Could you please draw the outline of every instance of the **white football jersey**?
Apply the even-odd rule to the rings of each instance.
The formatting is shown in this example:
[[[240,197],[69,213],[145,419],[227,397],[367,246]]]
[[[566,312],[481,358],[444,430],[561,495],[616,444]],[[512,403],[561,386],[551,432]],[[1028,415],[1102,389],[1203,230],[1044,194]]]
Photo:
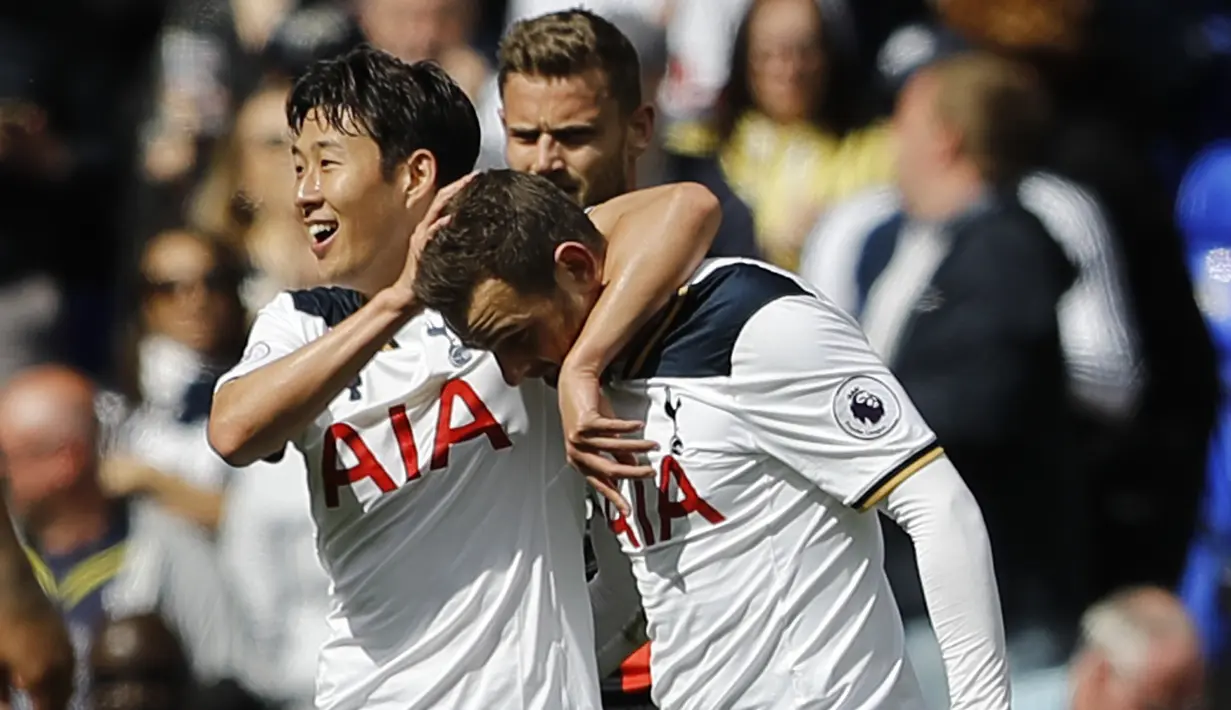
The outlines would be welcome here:
[[[584,480],[566,466],[556,396],[539,381],[509,388],[492,354],[464,349],[437,313],[428,311],[413,318],[293,443],[306,460],[319,559],[331,582],[330,637],[322,651],[317,680],[317,706],[328,710],[489,709],[594,710],[600,707],[591,614],[583,562]],[[345,289],[322,288],[282,294],[259,312],[243,360],[222,382],[238,378],[315,340],[362,305],[362,295]]]
[[[870,349],[854,321],[792,275],[752,260],[708,260],[616,370],[608,392],[618,416],[646,422],[645,437],[660,444],[650,460],[659,474],[652,480],[625,481],[621,487],[633,510],[627,519],[605,504],[607,518],[633,564],[648,621],[654,699],[663,710],[818,708],[837,710],[923,710],[920,690],[904,655],[902,622],[883,569],[881,530],[873,507],[898,483],[940,455],[934,437],[898,383]]]

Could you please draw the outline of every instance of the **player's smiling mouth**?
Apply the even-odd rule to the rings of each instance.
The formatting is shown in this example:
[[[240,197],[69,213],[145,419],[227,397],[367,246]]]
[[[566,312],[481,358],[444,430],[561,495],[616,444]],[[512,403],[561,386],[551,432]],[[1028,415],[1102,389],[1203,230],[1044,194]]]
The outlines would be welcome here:
[[[328,240],[336,233],[338,226],[337,221],[325,221],[321,222],[308,223],[308,230],[315,242],[320,243]]]
[[[309,234],[312,238],[312,242],[311,246],[312,250],[318,257],[322,255],[338,231],[339,225],[337,221],[331,220],[310,221],[306,225]]]

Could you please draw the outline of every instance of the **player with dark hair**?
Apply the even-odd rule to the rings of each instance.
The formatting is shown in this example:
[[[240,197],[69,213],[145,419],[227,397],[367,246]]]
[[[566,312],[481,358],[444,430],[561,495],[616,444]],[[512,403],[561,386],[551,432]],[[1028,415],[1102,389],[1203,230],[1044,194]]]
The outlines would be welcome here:
[[[458,87],[432,63],[407,64],[366,46],[336,60],[316,63],[297,83],[287,104],[296,173],[296,198],[324,279],[336,286],[281,294],[257,315],[243,360],[218,383],[209,432],[211,444],[235,466],[282,454],[288,443],[303,453],[308,469],[318,553],[331,582],[330,638],[322,651],[316,705],[330,710],[451,708],[590,709],[599,707],[594,631],[582,557],[584,479],[566,468],[566,458],[600,485],[614,477],[650,474],[630,458],[649,443],[622,438],[640,425],[601,416],[598,377],[625,343],[700,263],[719,220],[713,196],[695,185],[679,185],[631,194],[593,209],[592,220],[609,239],[611,285],[593,313],[571,361],[559,369],[559,399],[541,380],[510,386],[493,354],[466,348],[437,313],[421,308],[412,291],[419,248],[441,224],[441,209],[464,184],[480,147],[475,111]],[[626,621],[636,616],[635,590],[623,614]],[[645,237],[655,240],[654,253],[638,248]]]
[[[989,543],[978,505],[898,382],[871,350],[855,322],[788,272],[747,259],[713,259],[704,263],[674,299],[638,333],[609,369],[608,395],[617,415],[646,421],[645,438],[659,445],[645,455],[658,473],[653,481],[621,481],[633,513],[605,507],[606,518],[632,562],[648,621],[653,699],[663,710],[804,707],[864,710],[924,708],[923,697],[904,653],[903,625],[883,569],[881,532],[875,510],[888,515],[914,539],[930,614],[943,650],[953,709],[1008,710],[1009,692],[1003,628]],[[450,221],[424,246],[414,287],[422,303],[439,310],[466,345],[491,349],[511,383],[566,362],[592,307],[610,286],[608,245],[580,209],[542,178],[501,170],[479,175],[457,195],[448,209]]]

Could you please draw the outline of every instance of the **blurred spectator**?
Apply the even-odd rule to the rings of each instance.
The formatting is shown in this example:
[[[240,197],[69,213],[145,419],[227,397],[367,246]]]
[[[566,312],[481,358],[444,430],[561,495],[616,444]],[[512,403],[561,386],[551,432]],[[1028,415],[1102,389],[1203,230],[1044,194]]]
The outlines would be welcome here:
[[[408,62],[433,59],[455,80],[472,99],[478,96],[490,72],[488,62],[468,44],[474,28],[476,7],[473,0],[355,0],[359,24],[372,44]]]
[[[105,621],[95,634],[90,655],[90,674],[92,678],[91,703],[93,710],[183,710],[190,696],[192,679],[189,667],[179,640],[166,626],[160,617],[154,614],[144,614],[135,616]]]
[[[1016,51],[1041,51],[1066,52],[1076,48],[1084,39],[1085,22],[1094,3],[1090,0],[938,0],[935,4],[942,20],[949,26],[987,46]]]
[[[731,50],[735,35],[752,0],[674,0],[667,32],[669,63],[668,75],[657,97],[667,123],[702,120],[707,118],[730,74]]]
[[[1125,290],[1122,260],[1108,221],[1095,196],[1070,181],[1046,171],[1033,171],[1016,186],[1018,201],[1041,221],[1079,270],[1077,281],[1061,300],[1059,311],[1062,344],[1069,376],[1069,391],[1082,410],[1102,426],[1123,427],[1135,414],[1143,378],[1134,320]],[[816,225],[806,244],[800,272],[840,306],[852,312],[857,309],[856,265],[871,231],[901,208],[900,194],[892,186],[865,191],[836,206]],[[963,51],[964,44],[946,34],[924,26],[912,25],[895,32],[883,49],[878,63],[888,84],[899,88],[910,74],[929,63]]]
[[[98,375],[108,366],[108,350],[101,346],[112,329],[121,204],[146,76],[144,70],[163,11],[163,3],[151,0],[115,0],[108,2],[71,1],[53,4],[0,2],[0,191],[7,216],[0,230],[0,332],[15,339],[4,344],[14,366],[50,355],[67,358]],[[52,344],[44,337],[52,324],[61,325]]]
[[[1072,282],[1074,269],[1040,223],[1016,202],[1013,188],[1042,143],[1047,98],[1027,70],[989,55],[973,54],[951,57],[924,68],[907,82],[894,117],[899,153],[897,168],[903,211],[872,232],[856,266],[858,316],[871,344],[891,367],[941,441],[981,505],[993,545],[1011,657],[1017,676],[1056,664],[1067,650],[1065,635],[1081,606],[1075,587],[1083,544],[1074,522],[1079,521],[1081,488],[1070,474],[1070,423],[1055,307]],[[888,553],[887,565],[907,617],[919,617],[923,609],[907,595],[918,588],[908,558]],[[929,694],[944,698],[943,687],[919,662],[920,680]],[[1040,510],[1052,511],[1043,524],[1037,516]],[[927,626],[913,623],[912,638]]]
[[[1177,199],[1177,220],[1186,239],[1188,266],[1194,282],[1199,303],[1218,351],[1222,398],[1218,423],[1212,439],[1197,533],[1189,552],[1188,562],[1181,589],[1184,601],[1197,622],[1207,657],[1213,662],[1231,662],[1231,514],[1231,411],[1227,397],[1231,381],[1231,144],[1225,141],[1211,146],[1200,154],[1186,174]]]
[[[677,125],[668,144],[671,150],[687,155],[716,153],[735,191],[751,206],[757,225],[759,247],[769,262],[795,269],[804,239],[820,215],[839,200],[863,188],[891,180],[892,160],[888,131],[882,127],[861,129],[866,120],[853,82],[859,78],[846,68],[834,48],[817,0],[756,0],[751,6],[735,38],[731,71],[711,128]]]
[[[1089,570],[1096,593],[1143,580],[1170,585],[1178,578],[1185,548],[1192,535],[1192,518],[1172,511],[1195,509],[1218,392],[1213,354],[1179,252],[1178,236],[1171,218],[1173,203],[1157,168],[1159,140],[1185,111],[1178,89],[1186,84],[1188,70],[1177,58],[1176,45],[1192,44],[1182,30],[1180,5],[1147,0],[1106,3],[1071,0],[962,2],[938,2],[940,14],[969,41],[1028,62],[1042,75],[1053,98],[1056,118],[1040,168],[1046,173],[1080,185],[1098,203],[1106,218],[1123,268],[1125,295],[1119,308],[1132,314],[1141,373],[1136,409],[1126,426],[1111,429],[1089,419],[1078,422],[1091,488],[1101,491],[1089,510],[1094,550]],[[1064,241],[1067,230],[1057,228],[1055,236]]]
[[[282,289],[314,287],[319,281],[316,262],[308,247],[308,239],[300,213],[294,202],[294,170],[290,154],[290,141],[285,114],[285,102],[290,88],[287,82],[274,78],[265,83],[244,102],[236,119],[234,129],[217,150],[208,174],[199,187],[190,206],[189,222],[207,233],[221,235],[234,250],[242,254],[251,270],[242,282],[241,295],[246,311],[252,315]]]
[[[152,116],[145,129],[144,170],[146,178],[155,183],[168,183],[190,176],[198,161],[200,141],[221,136],[226,129],[235,96],[244,96],[261,73],[260,58],[270,37],[299,0],[179,0],[172,4],[169,20],[159,36],[160,54],[157,67],[158,79]]]
[[[510,26],[521,20],[571,9],[585,9],[596,13],[609,19],[615,15],[625,15],[634,16],[645,22],[664,27],[669,21],[674,5],[679,0],[509,0],[506,15],[506,26]]]
[[[1071,669],[1072,710],[1192,710],[1203,707],[1205,671],[1196,632],[1180,601],[1163,589],[1135,588],[1119,592],[1091,607],[1082,618],[1082,643]]]
[[[328,636],[329,583],[318,559],[315,546],[315,526],[311,515],[307,473],[302,456],[294,452],[274,463],[261,462],[241,470],[228,488],[218,542],[223,567],[230,579],[252,636],[253,654],[239,670],[239,678],[245,686],[283,710],[312,710],[319,653]]]
[[[308,3],[296,10],[299,0],[281,0],[254,8],[249,0],[207,0],[178,7],[161,36],[161,56],[155,68],[159,84],[151,114],[145,124],[142,162],[145,184],[139,194],[138,214],[135,220],[137,233],[144,235],[183,222],[183,204],[209,164],[207,159],[218,142],[227,143],[236,129],[232,121],[251,94],[260,92],[265,84],[289,83],[310,61],[342,52],[363,40],[352,16],[339,4],[328,2]],[[239,33],[237,22],[247,28]],[[254,12],[263,8],[271,13]]]
[[[184,641],[197,676],[208,681],[228,675],[244,653],[244,631],[229,600],[209,540],[196,528],[151,507],[128,501],[109,501],[98,480],[99,427],[94,415],[95,388],[83,376],[62,367],[46,366],[19,373],[0,394],[0,450],[6,463],[4,474],[14,516],[20,520],[30,559],[43,588],[59,606],[69,626],[79,661],[77,708],[91,692],[87,663],[93,631],[107,617],[158,611]]]
[[[206,443],[205,429],[214,383],[221,372],[237,361],[243,340],[244,313],[238,295],[239,270],[235,260],[221,244],[189,231],[164,232],[147,245],[140,268],[144,285],[139,324],[132,336],[124,389],[131,411],[101,469],[102,482],[110,494],[119,497],[142,495],[174,514],[212,531],[219,525],[223,491],[231,471]]]

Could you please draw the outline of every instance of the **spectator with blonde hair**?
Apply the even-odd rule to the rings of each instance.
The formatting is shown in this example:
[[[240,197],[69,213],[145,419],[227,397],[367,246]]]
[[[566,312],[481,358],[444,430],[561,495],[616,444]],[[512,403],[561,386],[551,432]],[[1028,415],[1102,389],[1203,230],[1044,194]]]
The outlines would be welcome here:
[[[1194,710],[1201,707],[1205,670],[1196,629],[1179,599],[1165,590],[1149,587],[1138,587],[1117,592],[1092,606],[1082,617],[1082,641],[1071,670],[1072,710]]]

